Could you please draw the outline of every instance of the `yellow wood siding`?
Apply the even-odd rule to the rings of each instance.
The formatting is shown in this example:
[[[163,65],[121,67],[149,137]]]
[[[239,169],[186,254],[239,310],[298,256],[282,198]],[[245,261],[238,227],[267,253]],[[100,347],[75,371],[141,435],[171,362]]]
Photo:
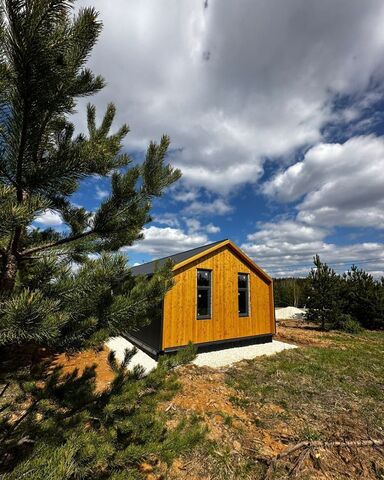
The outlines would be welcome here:
[[[163,327],[163,349],[186,345],[189,341],[200,343],[258,335],[274,333],[273,290],[271,281],[263,277],[238,256],[229,246],[225,245],[211,253],[190,263],[175,271],[174,280],[175,284],[166,295],[164,300]],[[211,319],[196,320],[196,271],[199,268],[212,270],[212,304]],[[238,314],[238,273],[248,273],[250,282],[250,299],[249,316],[241,318]]]

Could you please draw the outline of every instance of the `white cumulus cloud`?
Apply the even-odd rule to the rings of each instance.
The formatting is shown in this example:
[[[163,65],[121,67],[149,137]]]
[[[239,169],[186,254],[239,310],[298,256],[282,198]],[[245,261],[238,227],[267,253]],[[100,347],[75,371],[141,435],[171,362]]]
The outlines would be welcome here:
[[[343,144],[320,144],[310,149],[305,155],[303,160],[291,166],[277,175],[265,185],[264,192],[268,195],[283,202],[292,202],[301,200],[298,206],[298,220],[313,225],[334,226],[343,225],[350,226],[384,228],[384,138],[371,135],[352,138]]]
[[[182,210],[185,213],[199,215],[225,215],[230,213],[233,211],[233,207],[224,199],[219,197],[212,201],[206,201],[208,202],[200,201],[194,201]]]
[[[96,186],[96,198],[100,199],[101,200],[109,196],[109,191],[101,188],[98,186]]]
[[[146,253],[156,258],[170,255],[181,251],[190,249],[209,243],[206,235],[202,233],[194,233],[188,234],[181,230],[182,229],[167,227],[163,228],[154,226],[151,226],[143,229],[144,239],[139,241],[130,247],[126,247],[121,250],[127,252],[129,257],[129,252],[140,253],[138,252]]]
[[[208,233],[212,234],[219,233],[221,231],[220,227],[215,225],[211,223],[205,227],[207,232]]]
[[[35,222],[49,227],[57,226],[63,224],[63,221],[60,215],[56,212],[48,209],[35,218]]]
[[[319,254],[322,260],[327,262],[339,272],[343,272],[354,263],[377,276],[384,275],[384,251],[383,244],[378,242],[359,242],[343,245],[339,245],[327,241],[328,230],[317,227],[309,226],[297,221],[284,220],[279,222],[259,224],[256,232],[248,235],[247,240],[241,246],[245,252],[264,268],[273,276],[280,276],[307,275],[314,255]]]

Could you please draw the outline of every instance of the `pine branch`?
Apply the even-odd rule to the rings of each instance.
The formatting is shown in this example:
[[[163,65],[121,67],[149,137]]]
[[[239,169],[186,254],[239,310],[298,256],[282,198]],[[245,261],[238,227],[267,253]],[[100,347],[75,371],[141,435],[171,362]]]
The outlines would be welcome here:
[[[0,393],[0,397],[3,396],[5,392],[8,388],[10,386],[10,382],[9,382],[5,384]]]
[[[41,400],[37,399],[33,401],[33,402],[24,413],[11,427],[7,432],[1,439],[1,442],[4,442],[18,427],[24,420],[26,418],[32,413],[39,402]]]
[[[91,229],[91,230],[69,237],[48,244],[42,245],[25,250],[19,253],[19,256],[22,257],[38,252],[43,251],[47,249],[54,248],[82,239],[97,233],[96,229]],[[147,194],[141,192],[125,207],[117,212],[114,216],[116,218],[120,217],[125,214],[128,209],[133,207],[136,204],[148,198]],[[116,229],[113,233],[119,233],[126,230],[126,227],[122,226],[120,229]]]
[[[18,254],[21,257],[28,256],[33,253],[39,252],[47,249],[54,248],[82,239],[95,234],[95,230],[89,230],[89,231],[59,240],[48,244],[42,245],[25,250]]]
[[[10,177],[8,173],[1,167],[0,166],[0,171],[1,175],[3,175],[16,189],[18,185],[16,181]]]
[[[23,198],[22,182],[23,168],[23,161],[27,140],[27,134],[28,124],[27,120],[28,114],[28,105],[26,100],[24,97],[23,102],[24,102],[22,126],[20,141],[19,149],[17,158],[16,169],[16,180],[17,188],[16,186],[17,198],[18,202],[22,204]]]

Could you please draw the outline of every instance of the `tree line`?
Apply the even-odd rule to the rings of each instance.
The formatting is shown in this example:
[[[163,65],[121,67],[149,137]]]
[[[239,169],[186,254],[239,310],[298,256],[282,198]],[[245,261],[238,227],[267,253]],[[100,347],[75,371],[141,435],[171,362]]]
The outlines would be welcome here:
[[[322,329],[334,328],[354,332],[362,328],[373,329],[384,329],[384,278],[376,279],[369,273],[354,265],[346,272],[338,275],[333,268],[329,266],[316,255],[314,259],[314,265],[306,278],[286,278],[274,280],[275,298],[275,306],[281,307],[290,305],[307,308],[306,319],[319,324]]]
[[[274,279],[274,298],[276,307],[283,307],[292,306],[296,307],[301,308],[305,307],[307,298],[307,279],[303,278],[287,277],[289,278],[278,278]]]

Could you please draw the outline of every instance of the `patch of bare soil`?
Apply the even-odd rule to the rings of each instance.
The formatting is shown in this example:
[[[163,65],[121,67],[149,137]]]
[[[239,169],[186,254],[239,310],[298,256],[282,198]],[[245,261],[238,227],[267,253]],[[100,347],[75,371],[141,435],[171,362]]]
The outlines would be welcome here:
[[[178,370],[180,374],[179,382],[181,386],[180,392],[173,398],[169,404],[165,407],[167,411],[175,411],[198,414],[204,419],[209,428],[209,438],[216,440],[221,439],[226,430],[223,427],[225,421],[230,422],[242,422],[247,420],[245,412],[231,403],[230,398],[234,393],[230,388],[225,385],[224,377],[224,373],[207,367],[199,367],[192,365],[182,367]]]
[[[62,366],[63,374],[71,373],[76,370],[77,370],[79,376],[84,372],[85,368],[96,365],[96,390],[101,391],[108,387],[110,383],[114,378],[114,374],[110,368],[108,362],[109,349],[105,346],[101,351],[89,350],[84,351],[71,355],[63,354],[55,355],[50,367],[53,368],[57,366]]]
[[[233,470],[232,464],[240,464],[247,458],[256,453],[261,455],[272,456],[279,453],[285,449],[284,439],[289,437],[291,433],[290,429],[282,421],[279,427],[279,435],[272,435],[269,431],[258,426],[259,417],[258,413],[251,414],[241,406],[242,399],[240,392],[236,391],[225,383],[225,372],[205,367],[200,367],[189,365],[179,369],[181,389],[177,395],[167,404],[162,407],[171,414],[170,427],[177,423],[184,415],[198,414],[207,427],[207,438],[221,447],[213,452],[213,456],[217,456],[220,463],[227,462],[228,472]],[[216,478],[226,478],[211,476],[210,468],[214,468],[204,456],[204,451],[192,452],[190,457],[176,461],[168,473],[167,479],[193,479],[206,480]],[[263,413],[274,414],[280,414],[282,410],[278,405],[269,404],[260,406]],[[236,478],[230,475],[227,478]]]

